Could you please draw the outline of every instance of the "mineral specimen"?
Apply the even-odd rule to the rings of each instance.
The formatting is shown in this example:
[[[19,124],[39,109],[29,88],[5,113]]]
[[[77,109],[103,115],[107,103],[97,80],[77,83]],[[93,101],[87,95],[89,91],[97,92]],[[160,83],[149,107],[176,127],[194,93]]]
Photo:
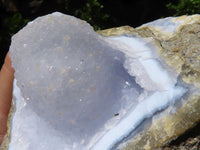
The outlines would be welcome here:
[[[175,33],[179,30],[186,29],[181,27],[186,23],[191,24],[195,21],[195,17],[171,18],[156,21],[142,26],[137,29],[126,27],[101,31],[100,35],[93,31],[92,27],[84,21],[71,16],[65,15],[57,12],[52,14],[38,18],[29,24],[15,35],[13,36],[10,48],[10,53],[15,71],[14,93],[13,91],[15,109],[11,121],[10,140],[8,150],[15,150],[94,150],[125,149],[148,149],[161,146],[176,136],[171,130],[172,124],[177,125],[176,117],[181,113],[184,108],[191,105],[187,104],[189,100],[194,102],[199,99],[198,92],[199,83],[195,82],[199,78],[194,76],[198,73],[198,66],[192,64],[189,59],[183,60],[184,57],[178,57],[181,50],[186,56],[187,52],[182,49],[182,41],[175,44],[172,43],[178,39]],[[188,128],[195,124],[195,120],[190,125],[185,126]],[[189,77],[188,73],[191,67],[193,69]],[[175,114],[174,120],[170,118]],[[157,143],[155,136],[158,138]],[[185,46],[185,49],[190,48]]]

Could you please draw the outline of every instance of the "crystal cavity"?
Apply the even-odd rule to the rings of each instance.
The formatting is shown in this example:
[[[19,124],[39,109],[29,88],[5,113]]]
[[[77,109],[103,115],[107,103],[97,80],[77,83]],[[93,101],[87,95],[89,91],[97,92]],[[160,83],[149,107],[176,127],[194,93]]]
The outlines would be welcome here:
[[[125,138],[145,119],[152,116],[155,113],[163,109],[180,98],[186,91],[186,89],[177,85],[177,77],[176,73],[172,74],[170,69],[160,59],[157,53],[157,47],[149,40],[136,37],[121,36],[117,37],[103,37],[94,32],[91,26],[84,21],[71,16],[65,15],[57,12],[52,14],[38,18],[30,23],[23,29],[13,36],[10,48],[10,54],[15,72],[14,93],[16,109],[12,119],[11,136],[9,150],[70,150],[90,150],[108,150]]]

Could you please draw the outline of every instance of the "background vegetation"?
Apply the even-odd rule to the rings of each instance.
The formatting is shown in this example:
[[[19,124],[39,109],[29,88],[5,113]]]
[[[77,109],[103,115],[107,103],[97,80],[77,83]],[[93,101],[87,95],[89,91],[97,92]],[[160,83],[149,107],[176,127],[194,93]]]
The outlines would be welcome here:
[[[200,12],[200,0],[178,0],[177,2],[173,3],[172,2],[167,4],[166,7],[173,12],[174,16],[186,15],[199,14]]]
[[[34,19],[39,16],[47,14],[55,11],[59,11],[67,14],[72,15],[87,21],[93,26],[95,30],[99,30],[116,26],[129,25],[135,27],[147,22],[163,17],[170,16],[177,16],[186,14],[189,15],[197,13],[200,13],[200,0],[113,0],[50,0],[0,0],[0,69],[3,62],[5,56],[9,48],[10,43],[12,35],[21,29],[29,21]]]

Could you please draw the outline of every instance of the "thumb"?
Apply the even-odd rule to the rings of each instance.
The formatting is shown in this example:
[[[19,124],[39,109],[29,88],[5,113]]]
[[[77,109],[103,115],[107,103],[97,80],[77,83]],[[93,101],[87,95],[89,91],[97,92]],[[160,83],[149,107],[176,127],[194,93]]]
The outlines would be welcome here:
[[[11,65],[11,60],[9,54],[10,53],[8,53],[5,59],[4,64],[0,72],[0,144],[2,143],[3,137],[6,133],[7,129],[7,121],[10,108],[12,99],[13,82],[14,76],[14,70]]]

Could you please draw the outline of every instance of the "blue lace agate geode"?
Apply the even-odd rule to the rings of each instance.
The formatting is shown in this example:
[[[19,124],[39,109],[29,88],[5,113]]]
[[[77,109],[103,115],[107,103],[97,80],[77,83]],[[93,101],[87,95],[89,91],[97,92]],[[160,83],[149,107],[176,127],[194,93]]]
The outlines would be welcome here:
[[[16,109],[12,119],[11,137],[9,150],[84,150],[102,150],[111,149],[117,145],[131,134],[143,120],[150,117],[155,113],[163,109],[180,98],[187,90],[177,84],[177,73],[165,64],[158,54],[158,48],[152,43],[151,39],[145,39],[125,35],[116,37],[103,37],[94,32],[91,26],[85,22],[74,17],[58,13],[54,13],[49,15],[39,18],[30,23],[13,37],[10,50],[13,66],[15,70],[15,76],[14,93]]]

